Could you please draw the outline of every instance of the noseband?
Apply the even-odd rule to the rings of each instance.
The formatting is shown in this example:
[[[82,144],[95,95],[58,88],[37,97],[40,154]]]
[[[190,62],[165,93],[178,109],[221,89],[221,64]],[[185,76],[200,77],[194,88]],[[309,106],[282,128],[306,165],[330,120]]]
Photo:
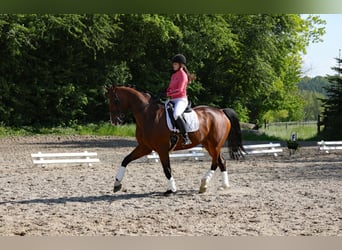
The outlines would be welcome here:
[[[125,117],[125,113],[120,110],[120,100],[114,88],[113,92],[114,96],[113,103],[117,108],[119,110],[115,112],[111,112],[110,117],[111,117],[111,121],[113,124],[113,120],[120,124],[122,124]],[[114,117],[111,116],[113,115]]]

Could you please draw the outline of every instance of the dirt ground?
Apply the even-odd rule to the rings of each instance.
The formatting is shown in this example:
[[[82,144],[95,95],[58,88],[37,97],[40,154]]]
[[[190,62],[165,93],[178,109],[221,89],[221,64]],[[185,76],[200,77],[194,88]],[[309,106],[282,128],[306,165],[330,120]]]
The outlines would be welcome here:
[[[227,161],[229,179],[231,187],[226,191],[217,191],[222,181],[219,169],[215,174],[206,193],[198,194],[200,180],[210,166],[210,159],[205,157],[198,161],[191,159],[172,159],[173,174],[179,191],[175,196],[165,197],[161,194],[166,191],[167,183],[160,164],[144,157],[128,165],[123,184],[123,190],[117,193],[112,193],[114,178],[122,160],[137,144],[132,138],[84,136],[34,136],[4,138],[0,138],[0,235],[141,235],[195,235],[199,236],[264,235],[342,235],[342,152],[326,154],[318,152],[317,147],[302,147],[299,152],[290,156],[286,148],[278,157],[269,156],[253,156],[240,161]],[[84,150],[97,152],[101,162],[90,166],[86,164],[48,165],[44,167],[32,164],[31,153],[44,152],[79,152]],[[228,158],[225,148],[224,155]]]

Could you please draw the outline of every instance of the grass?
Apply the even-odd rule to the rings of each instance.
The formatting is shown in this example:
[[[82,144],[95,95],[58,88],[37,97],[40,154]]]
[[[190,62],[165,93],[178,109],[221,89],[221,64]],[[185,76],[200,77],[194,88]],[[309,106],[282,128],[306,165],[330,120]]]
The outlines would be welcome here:
[[[12,128],[4,126],[0,124],[0,137],[15,136],[44,135],[44,134],[61,135],[87,135],[110,136],[114,136],[135,137],[135,124],[130,124],[118,126],[113,126],[108,123],[102,122],[98,124],[75,125],[67,127],[61,127],[63,126],[47,128],[49,127],[30,127]],[[292,133],[297,132],[297,140],[315,141],[319,139],[317,135],[317,127],[314,125],[292,125],[290,126],[272,126],[266,129],[259,129],[258,133],[254,133],[247,131],[243,131],[243,140],[258,141],[285,141],[289,140]]]
[[[0,137],[17,136],[43,135],[47,134],[56,135],[89,135],[108,136],[112,135],[118,136],[131,137],[135,136],[135,124],[130,124],[119,126],[113,126],[108,123],[103,123],[95,124],[91,123],[86,125],[75,125],[67,127],[60,126],[56,127],[25,127],[15,128],[3,126],[0,125]]]
[[[313,124],[309,125],[292,125],[284,126],[286,125],[276,126],[271,126],[265,129],[266,128],[259,129],[258,134],[248,132],[248,131],[243,133],[243,140],[249,140],[272,141],[285,141],[290,140],[292,133],[297,133],[297,140],[310,141],[314,141],[319,140],[319,136],[317,134],[317,126]]]

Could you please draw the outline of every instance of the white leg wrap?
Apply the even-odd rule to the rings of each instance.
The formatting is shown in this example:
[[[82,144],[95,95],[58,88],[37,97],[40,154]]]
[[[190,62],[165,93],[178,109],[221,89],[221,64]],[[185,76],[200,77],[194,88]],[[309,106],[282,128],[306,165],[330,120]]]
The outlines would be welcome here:
[[[209,170],[206,174],[203,179],[206,179],[206,182],[209,182],[211,179],[215,171],[213,170]]]
[[[204,176],[201,181],[201,183],[199,193],[203,193],[207,191],[208,185],[215,171],[213,170],[209,170]]]
[[[168,190],[170,190],[174,192],[178,191],[177,190],[174,178],[172,176],[169,180]]]
[[[228,188],[229,186],[228,174],[227,171],[220,172],[222,173],[222,182],[223,180],[222,187],[224,188]]]
[[[118,171],[116,177],[116,181],[117,179],[120,183],[121,182],[123,178],[125,173],[126,167],[121,166]]]

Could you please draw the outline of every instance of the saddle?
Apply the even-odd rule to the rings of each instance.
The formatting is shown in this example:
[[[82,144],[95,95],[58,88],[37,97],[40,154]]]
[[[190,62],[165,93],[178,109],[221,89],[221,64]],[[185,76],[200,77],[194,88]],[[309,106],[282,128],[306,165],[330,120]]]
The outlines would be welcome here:
[[[174,104],[170,101],[164,102],[166,114],[166,122],[169,129],[172,133],[171,134],[169,152],[173,150],[177,143],[179,137],[177,135],[180,131],[176,124],[173,114],[174,108]],[[185,122],[185,128],[186,132],[194,132],[198,130],[199,128],[199,120],[197,114],[191,107],[190,101],[187,107],[181,116],[182,116],[182,118]]]
[[[168,101],[165,106],[169,117],[173,127],[178,129],[173,115],[174,109],[174,103],[172,101]],[[187,113],[191,113],[193,111],[191,105],[191,103],[190,100],[185,110],[181,116],[184,121],[186,122],[186,120],[184,114]]]
[[[185,124],[185,131],[188,132],[194,132],[198,130],[199,128],[199,120],[196,112],[190,107],[189,106],[183,114],[182,115],[183,120],[184,118]],[[164,103],[166,112],[166,119],[167,125],[170,131],[175,132],[175,133],[180,131],[179,130],[175,124],[174,118],[173,115],[173,106],[169,101]],[[170,104],[172,106],[169,108]]]

